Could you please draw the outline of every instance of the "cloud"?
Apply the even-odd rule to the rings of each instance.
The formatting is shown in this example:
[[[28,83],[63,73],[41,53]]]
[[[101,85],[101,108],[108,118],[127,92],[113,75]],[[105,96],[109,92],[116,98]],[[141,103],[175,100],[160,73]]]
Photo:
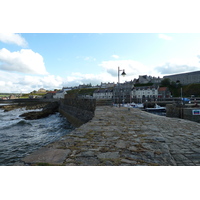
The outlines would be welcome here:
[[[43,57],[39,54],[34,52],[30,49],[21,49],[20,51],[12,52],[4,48],[2,49],[0,49],[0,69],[2,70],[14,72],[18,72],[32,74],[48,74],[48,72],[47,72],[44,64]]]
[[[73,73],[69,76],[68,76],[64,82],[64,85],[69,86],[78,86],[80,84],[87,84],[91,83],[92,85],[96,85],[101,83],[102,82],[108,82],[108,80],[111,81],[112,77],[107,73],[102,73],[97,75],[93,74],[85,74],[77,73]]]
[[[145,71],[145,74],[149,74],[150,73],[150,69],[148,67],[137,61],[131,60],[118,60],[114,61],[112,60],[110,61],[103,61],[100,65],[105,71],[114,77],[117,77],[118,75],[118,66],[120,67],[120,71],[121,70],[125,69],[126,75],[127,73],[126,77],[130,79],[128,80],[138,77],[138,75],[142,75]]]
[[[196,57],[197,58],[185,59],[177,59],[179,58],[172,59],[156,67],[155,66],[155,70],[161,74],[165,75],[168,74],[172,74],[188,72],[199,70],[200,70],[200,64],[198,58]]]
[[[34,90],[38,90],[40,88],[44,88],[48,90],[59,89],[60,89],[64,86],[63,83],[63,78],[62,78],[59,76],[50,75],[44,76],[31,75],[27,75],[17,74],[12,72],[0,71],[0,82],[1,92],[10,93],[20,93],[20,92],[24,93],[28,93]]]
[[[168,36],[164,34],[159,34],[158,37],[165,40],[172,40],[172,37]]]
[[[23,37],[22,38],[20,34],[10,33],[0,33],[0,41],[5,43],[14,44],[19,45],[17,46],[27,47],[28,45],[28,44],[24,38]]]
[[[120,57],[117,55],[112,55],[113,58],[118,59]]]

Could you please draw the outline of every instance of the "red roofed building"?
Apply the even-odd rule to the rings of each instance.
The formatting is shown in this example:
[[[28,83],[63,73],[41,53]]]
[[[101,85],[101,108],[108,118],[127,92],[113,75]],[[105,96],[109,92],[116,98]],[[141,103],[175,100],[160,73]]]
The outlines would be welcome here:
[[[168,87],[159,87],[158,92],[158,98],[170,98],[171,96],[171,92],[170,92]]]
[[[44,98],[50,99],[48,98],[53,98],[53,97],[56,93],[56,91],[50,91],[46,93]]]

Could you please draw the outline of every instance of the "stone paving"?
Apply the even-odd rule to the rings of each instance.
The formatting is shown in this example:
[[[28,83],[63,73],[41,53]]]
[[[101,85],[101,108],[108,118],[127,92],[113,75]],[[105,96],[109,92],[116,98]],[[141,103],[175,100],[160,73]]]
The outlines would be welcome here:
[[[169,118],[148,113],[135,108],[114,107],[104,106],[98,106],[95,111],[95,117],[89,122],[76,129],[59,140],[44,147],[22,159],[25,165],[47,165],[82,166],[178,166],[189,166],[200,165],[200,124],[186,120],[174,118]]]

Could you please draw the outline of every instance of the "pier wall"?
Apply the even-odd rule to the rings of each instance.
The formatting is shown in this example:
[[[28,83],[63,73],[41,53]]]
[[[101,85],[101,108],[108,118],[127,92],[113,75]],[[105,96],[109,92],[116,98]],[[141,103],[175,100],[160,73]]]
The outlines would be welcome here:
[[[199,107],[185,106],[178,106],[175,104],[170,104],[166,105],[166,116],[169,117],[185,119],[196,122],[200,123],[200,109]],[[194,113],[193,111],[199,111],[199,113],[195,114]]]
[[[75,96],[70,96],[66,95],[65,99],[61,99],[60,102],[59,112],[65,117],[66,117],[69,122],[75,127],[78,127],[85,123],[89,121],[94,117],[94,113],[96,106],[96,100],[92,99],[82,99]]]

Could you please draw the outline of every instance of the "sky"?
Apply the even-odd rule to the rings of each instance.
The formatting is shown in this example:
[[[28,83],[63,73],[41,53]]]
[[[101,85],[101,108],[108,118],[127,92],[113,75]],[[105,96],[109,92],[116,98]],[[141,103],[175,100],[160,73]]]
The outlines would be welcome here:
[[[105,0],[97,1],[87,0],[83,1],[79,0],[68,1],[60,0],[48,2],[39,0],[32,1],[18,0],[20,1],[8,0],[1,5],[0,19],[1,21],[0,34],[0,93],[7,92],[12,93],[25,93],[44,88],[48,90],[61,89],[64,87],[77,86],[80,84],[90,84],[95,85],[107,82],[117,82],[118,67],[126,72],[126,77],[120,77],[120,83],[132,80],[140,75],[149,75],[157,77],[162,77],[165,75],[188,72],[200,70],[200,37],[198,25],[199,21],[198,1],[192,0],[190,2],[174,0],[162,1],[155,0],[149,1],[145,0],[137,1],[131,1],[127,0],[119,1]]]
[[[118,66],[121,70],[125,69],[126,77],[120,77],[120,82],[130,81],[136,78],[140,75],[149,75],[157,77],[162,77],[166,75],[200,70],[200,33],[104,33],[0,33],[0,92],[29,92],[43,88],[48,90],[59,89],[65,87],[76,86],[80,84],[90,84],[95,85],[104,82],[117,82]]]

